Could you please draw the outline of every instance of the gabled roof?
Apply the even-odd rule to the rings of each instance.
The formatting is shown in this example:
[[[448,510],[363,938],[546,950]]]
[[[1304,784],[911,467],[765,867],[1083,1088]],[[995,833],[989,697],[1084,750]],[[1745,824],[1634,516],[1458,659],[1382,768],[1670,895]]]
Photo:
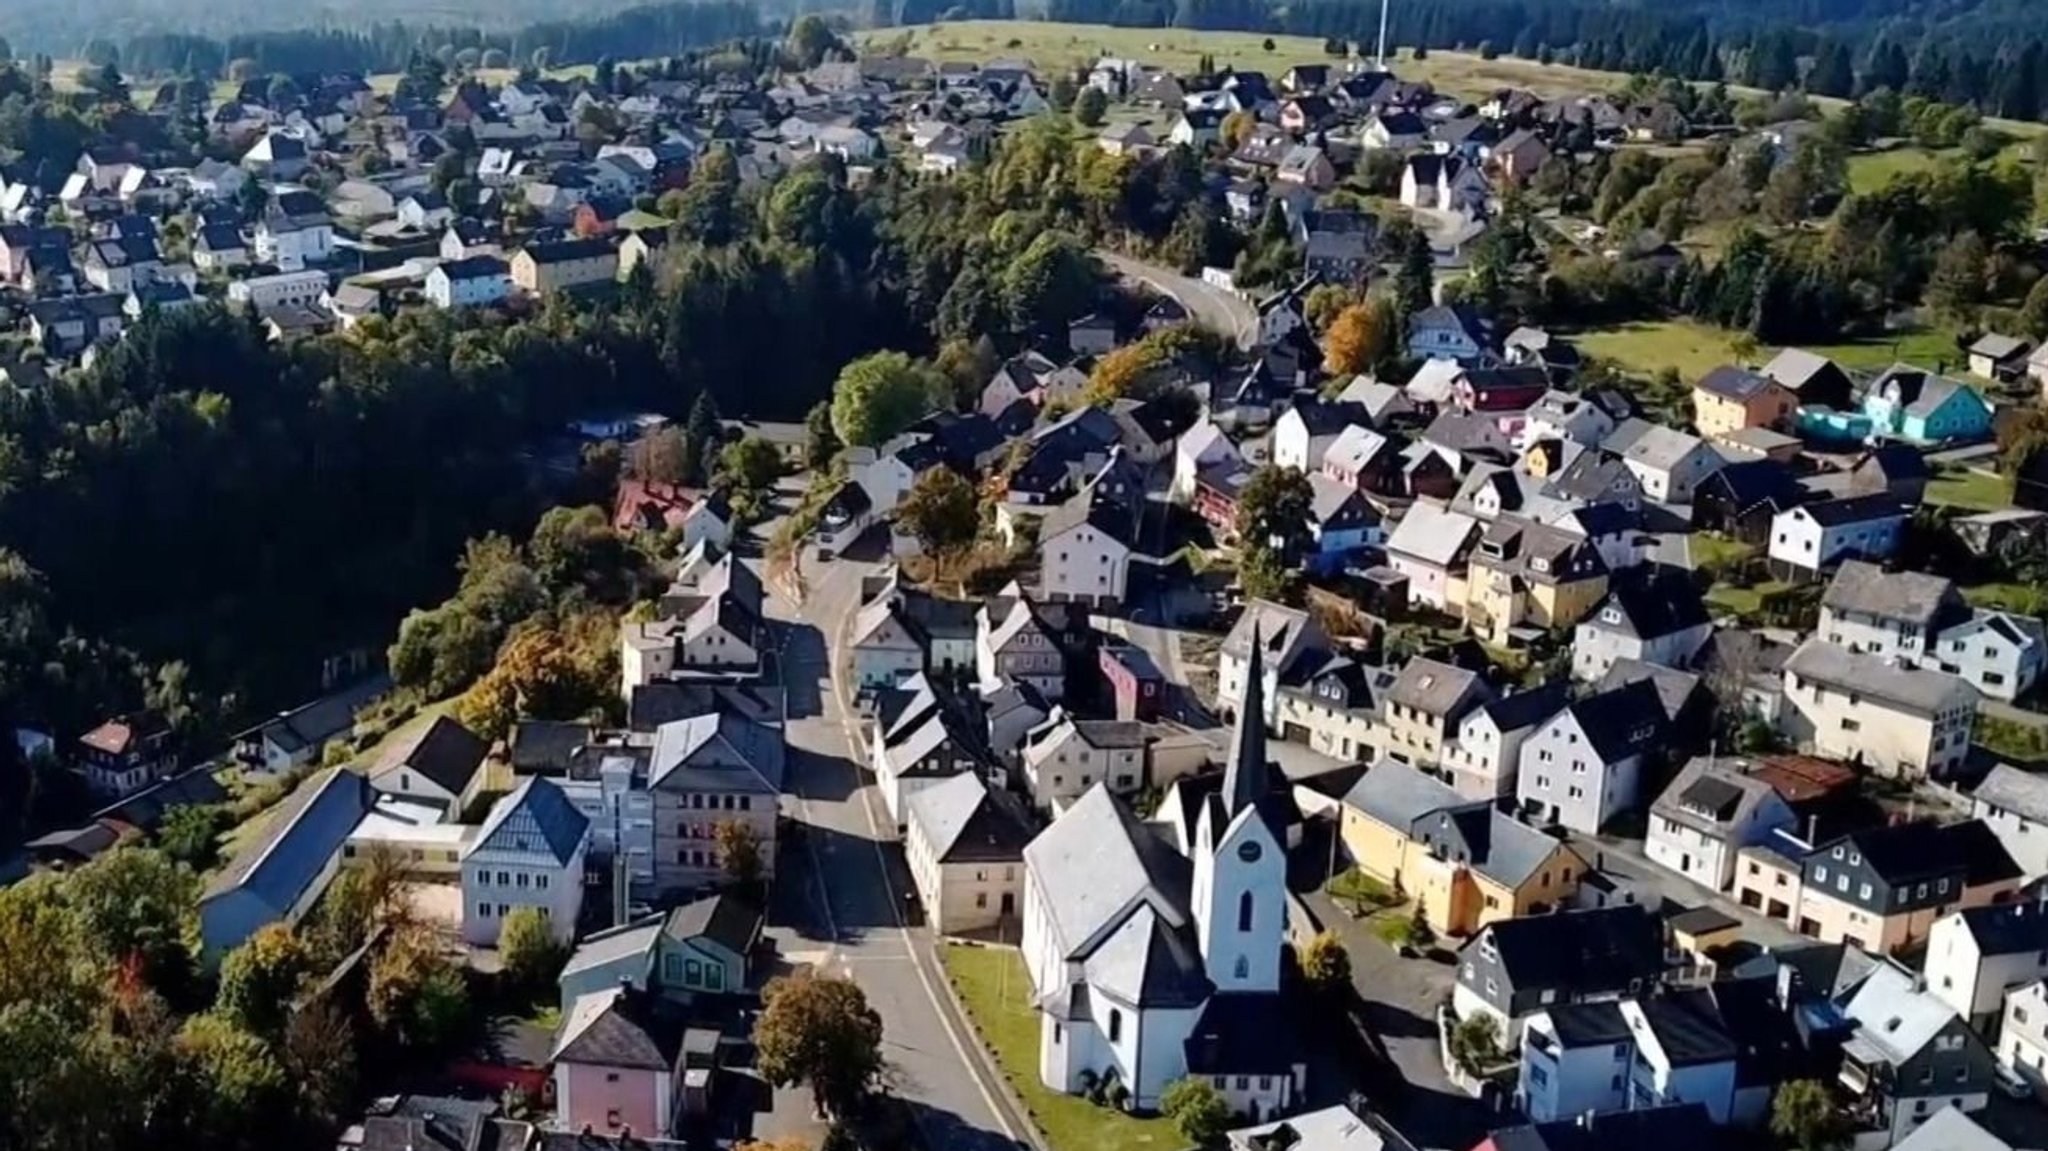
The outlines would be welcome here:
[[[1021,811],[1000,795],[992,794],[981,778],[970,771],[910,792],[904,797],[907,808],[906,822],[916,827],[929,844],[933,856],[941,863],[979,861],[1020,860],[1035,831]]]
[[[1739,367],[1724,365],[1711,370],[1695,384],[1696,390],[1738,402],[1745,402],[1776,387],[1784,386],[1768,376]]]
[[[1461,951],[1479,948],[1490,938],[1501,967],[1517,990],[1550,988],[1563,992],[1594,992],[1620,989],[1658,979],[1665,969],[1662,926],[1646,907],[1631,904],[1499,920],[1482,929]]]
[[[1893,1151],[2014,1151],[2013,1145],[1992,1134],[1955,1106],[1949,1105],[1942,1108],[1893,1146]]]
[[[339,768],[327,770],[303,782],[268,820],[258,841],[246,847],[206,885],[205,902],[238,890],[253,894],[278,917],[283,917],[313,884],[376,799],[367,779],[358,773]]]
[[[488,745],[458,721],[446,716],[438,716],[426,727],[410,738],[393,745],[380,756],[371,773],[373,780],[403,768],[409,768],[453,796],[461,796],[474,778],[489,750]]]
[[[1676,634],[1712,623],[1703,599],[1688,573],[1656,564],[1614,575],[1607,598],[1582,627],[1619,628],[1640,639],[1653,639]],[[1611,609],[1620,613],[1620,624],[1610,623],[1606,616]]]
[[[1051,915],[1053,934],[1063,953],[1071,954],[1114,920],[1149,888],[1185,919],[1191,874],[1190,862],[1098,782],[1024,849],[1025,866]]]
[[[662,924],[662,934],[678,941],[706,938],[743,957],[747,956],[760,937],[763,921],[763,912],[731,893],[718,893],[672,909]]]
[[[1666,716],[1662,700],[1653,684],[1645,680],[1638,680],[1573,702],[1565,709],[1577,723],[1586,736],[1589,746],[1604,764],[1612,764],[1647,752],[1665,731]]]
[[[530,857],[537,854],[548,856],[557,866],[566,866],[583,845],[588,831],[588,818],[571,802],[556,783],[546,777],[530,777],[491,807],[491,812],[464,853],[465,861],[475,858],[496,859]]]
[[[1945,610],[1956,605],[1954,585],[1946,578],[1915,571],[1888,572],[1877,565],[1856,559],[1844,560],[1822,596],[1823,609],[1874,616],[1881,620],[1905,622],[1922,628],[1933,626]]]
[[[1853,651],[1814,636],[1800,645],[1785,662],[1785,673],[1835,688],[1857,691],[1865,696],[1929,715],[1958,698],[1960,687],[1967,694],[1966,682],[1941,672],[1897,666],[1882,657]]]
[[[2048,823],[2048,775],[2027,772],[2008,764],[2001,763],[1994,766],[1972,793],[1972,798],[1998,811],[2015,813],[2031,820]]]
[[[1396,525],[1385,544],[1388,553],[1414,557],[1428,563],[1443,566],[1451,564],[1475,539],[1478,522],[1473,517],[1439,508],[1432,504],[1419,502],[1411,506]]]
[[[782,789],[783,762],[780,733],[742,715],[723,710],[716,713],[696,715],[662,724],[657,728],[649,765],[649,787],[767,792],[779,794]]]
[[[657,995],[629,987],[616,987],[578,997],[564,1020],[551,1056],[552,1062],[665,1072],[673,1071],[680,1057],[685,1024],[681,1010]]]

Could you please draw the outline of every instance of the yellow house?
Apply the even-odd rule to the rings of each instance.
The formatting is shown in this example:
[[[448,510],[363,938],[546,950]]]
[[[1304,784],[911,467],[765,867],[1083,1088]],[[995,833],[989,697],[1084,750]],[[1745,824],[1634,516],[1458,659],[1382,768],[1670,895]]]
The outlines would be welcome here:
[[[1797,396],[1787,387],[1768,376],[1731,366],[1721,366],[1710,372],[1696,383],[1692,393],[1696,427],[1702,437],[1725,436],[1747,428],[1772,428],[1784,425],[1798,407]]]
[[[669,250],[669,232],[664,228],[648,228],[629,232],[621,242],[617,251],[617,276],[621,282],[626,281],[640,265],[646,264],[652,274],[658,278]]]
[[[934,932],[953,934],[997,928],[1019,915],[1022,905],[1023,851],[1035,828],[1009,795],[992,793],[977,774],[968,771],[907,793],[905,797],[905,856],[928,924]]]
[[[1415,901],[1434,930],[1447,935],[1466,936],[1497,920],[1547,912],[1573,896],[1589,864],[1566,844],[1513,818],[1487,801],[1467,801],[1448,785],[1414,768],[1384,763],[1366,774],[1343,800],[1340,829],[1345,843],[1359,869]]]
[[[1608,570],[1592,541],[1564,530],[1515,517],[1502,517],[1491,525],[1472,556],[1467,581],[1464,618],[1468,626],[1504,642],[1509,629],[1525,625],[1548,629],[1572,627],[1597,607],[1608,589]]]
[[[1456,733],[1465,715],[1473,708],[1495,696],[1490,686],[1475,672],[1430,658],[1412,658],[1380,693],[1379,730],[1371,742],[1376,751],[1399,763],[1435,769],[1441,762],[1444,749]]]
[[[591,284],[613,282],[618,276],[618,253],[603,238],[559,241],[532,245],[517,252],[511,260],[511,276],[515,285],[529,294],[542,296]]]
[[[1738,856],[1737,901],[1786,923],[1803,935],[1827,943],[1845,942],[1879,954],[1912,948],[1926,939],[1936,921],[1953,912],[2010,900],[2025,877],[1988,827],[1978,820],[1946,825],[1926,820],[1865,828],[1807,850],[1795,840],[1785,844],[1803,851],[1796,859],[1762,847],[1747,848]]]

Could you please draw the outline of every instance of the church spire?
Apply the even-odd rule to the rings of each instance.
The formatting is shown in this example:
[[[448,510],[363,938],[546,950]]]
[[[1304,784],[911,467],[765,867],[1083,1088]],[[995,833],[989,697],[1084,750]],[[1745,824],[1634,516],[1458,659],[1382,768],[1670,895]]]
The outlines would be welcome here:
[[[1252,626],[1243,697],[1233,732],[1221,793],[1227,816],[1232,818],[1266,797],[1270,780],[1265,744],[1263,662],[1263,640],[1256,618]]]

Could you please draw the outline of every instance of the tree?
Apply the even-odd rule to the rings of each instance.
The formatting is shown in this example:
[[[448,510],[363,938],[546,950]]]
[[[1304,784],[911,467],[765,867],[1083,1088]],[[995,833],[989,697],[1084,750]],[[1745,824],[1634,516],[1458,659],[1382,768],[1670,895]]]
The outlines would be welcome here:
[[[1392,318],[1384,301],[1374,297],[1345,307],[1331,324],[1324,342],[1325,369],[1335,375],[1353,375],[1370,370],[1387,351],[1392,334]]]
[[[227,810],[218,805],[198,804],[183,804],[168,808],[156,832],[157,847],[169,858],[195,871],[202,872],[212,867],[219,857],[218,839],[231,823]]]
[[[1937,258],[1926,288],[1926,301],[1939,312],[1959,320],[1968,320],[1984,300],[1987,288],[1986,275],[1989,251],[1982,237],[1974,231],[1965,231],[1944,246]]]
[[[168,995],[182,989],[192,974],[193,942],[188,933],[197,918],[199,887],[197,876],[157,851],[127,846],[115,849],[67,875],[63,889],[64,901],[78,917],[84,934],[113,964],[130,967],[152,988]]]
[[[764,493],[772,489],[782,473],[782,459],[780,450],[758,435],[747,435],[726,445],[720,454],[717,473],[718,483],[741,492]]]
[[[685,484],[692,455],[682,428],[670,425],[646,434],[632,444],[626,455],[627,469],[633,477],[644,482],[675,485]]]
[[[843,445],[876,447],[935,408],[944,394],[944,381],[933,368],[898,351],[876,352],[850,362],[840,373],[834,388],[831,413],[834,432]]]
[[[1299,962],[1303,977],[1309,987],[1319,993],[1328,994],[1338,992],[1350,985],[1352,970],[1348,953],[1336,935],[1328,930],[1315,935],[1302,947]]]
[[[1096,269],[1085,245],[1072,234],[1061,231],[1041,232],[1002,274],[1002,292],[1011,327],[1016,331],[1063,335],[1067,323],[1087,310],[1095,299]]]
[[[1297,565],[1311,540],[1309,525],[1313,503],[1313,493],[1305,476],[1293,469],[1267,464],[1257,469],[1246,483],[1239,497],[1235,528],[1245,547],[1270,549],[1288,566]]]
[[[271,1040],[281,1035],[289,1009],[303,981],[314,969],[311,953],[303,937],[289,924],[275,923],[262,928],[226,956],[221,968],[215,1008],[248,1032]]]
[[[897,510],[898,521],[910,529],[927,550],[936,553],[950,553],[971,545],[979,532],[980,520],[977,494],[972,484],[948,467],[940,466],[927,469],[919,475]]]
[[[2048,275],[2037,280],[2030,287],[2019,312],[2019,324],[2026,333],[2037,341],[2048,338]]]
[[[1266,546],[1246,546],[1239,564],[1239,582],[1247,598],[1266,600],[1279,603],[1294,603],[1299,597],[1301,572],[1299,567],[1287,564],[1276,549]]]
[[[719,868],[732,888],[751,899],[759,897],[763,869],[762,846],[759,834],[751,824],[739,819],[726,819],[716,823],[713,828],[713,844]]]
[[[291,1083],[296,1085],[302,1111],[313,1122],[330,1127],[340,1122],[354,1098],[357,1076],[357,1061],[354,1029],[348,1017],[326,1001],[310,1003],[289,1016],[278,1054]]]
[[[810,408],[805,419],[806,436],[805,465],[812,470],[820,470],[828,466],[842,448],[832,422],[832,406],[829,400],[821,400]]]
[[[624,566],[627,546],[602,509],[588,505],[574,508],[558,506],[549,509],[537,523],[525,549],[531,568],[544,586],[558,592],[577,586],[596,587],[612,577]]]
[[[1098,127],[1104,122],[1108,105],[1108,96],[1099,89],[1091,86],[1083,89],[1076,96],[1073,113],[1076,122],[1085,127],[1093,128]]]
[[[1429,920],[1423,904],[1419,899],[1415,905],[1409,921],[1407,935],[1409,946],[1419,950],[1426,949],[1434,944],[1436,937],[1435,931]]]
[[[390,934],[371,965],[366,999],[371,1018],[396,1041],[407,1046],[434,1050],[456,1038],[468,1021],[468,994],[462,971],[447,956],[429,931],[414,926]]]
[[[807,973],[773,980],[763,992],[763,1005],[753,1031],[759,1073],[776,1087],[809,1086],[816,1108],[827,1117],[847,1114],[871,1088],[882,1072],[882,1022],[859,987],[849,980]]]
[[[1434,304],[1434,262],[1427,237],[1417,228],[1408,235],[1402,258],[1402,262],[1395,279],[1395,301],[1402,317],[1411,317]]]
[[[1820,1080],[1801,1079],[1781,1084],[1773,1101],[1770,1131],[1794,1151],[1834,1151],[1849,1144],[1847,1126],[1840,1107],[1828,1086]]]
[[[539,907],[521,906],[513,909],[501,922],[498,949],[506,974],[520,988],[532,992],[553,986],[567,958],[567,951],[557,940],[548,917]]]
[[[1219,1140],[1228,1129],[1232,1118],[1229,1103],[1206,1077],[1188,1076],[1170,1083],[1161,1093],[1159,1106],[1161,1114],[1172,1121],[1184,1139],[1198,1146],[1208,1146]]]
[[[284,1117],[291,1089],[282,1066],[261,1038],[242,1028],[227,1016],[210,1012],[187,1020],[177,1039],[178,1048],[193,1079],[193,1097],[199,1103],[194,1145],[233,1147],[258,1145],[251,1138],[258,1132],[272,1128]]]
[[[813,13],[798,17],[791,26],[787,41],[788,50],[801,69],[814,68],[825,60],[828,53],[841,47],[840,41],[822,17]]]
[[[1449,1042],[1450,1052],[1455,1063],[1469,1075],[1477,1077],[1500,1059],[1500,1027],[1491,1016],[1484,1013],[1475,1013],[1453,1027]]]
[[[1227,114],[1219,126],[1219,137],[1227,148],[1233,152],[1242,147],[1256,127],[1258,122],[1254,114],[1248,110],[1238,109]]]

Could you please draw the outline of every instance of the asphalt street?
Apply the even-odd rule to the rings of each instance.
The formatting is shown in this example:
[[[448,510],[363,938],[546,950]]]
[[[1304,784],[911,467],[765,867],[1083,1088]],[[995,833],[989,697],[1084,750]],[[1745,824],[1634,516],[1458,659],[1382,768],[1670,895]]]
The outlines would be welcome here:
[[[1164,266],[1136,260],[1106,251],[1098,251],[1097,255],[1106,266],[1124,278],[1145,284],[1154,290],[1177,299],[1198,323],[1230,336],[1241,346],[1248,346],[1257,331],[1258,314],[1251,302],[1233,292],[1185,275]]]
[[[829,565],[807,564],[808,598],[800,609],[777,594],[768,612],[783,628],[783,664],[789,693],[787,803],[800,828],[783,849],[770,931],[785,959],[855,979],[883,1019],[888,1091],[905,1101],[927,1147],[935,1151],[1015,1151],[1027,1130],[990,1083],[979,1042],[956,1012],[926,936],[904,894],[911,888],[877,795],[856,763],[856,730],[833,687],[828,643],[853,617],[866,564],[843,560]]]

